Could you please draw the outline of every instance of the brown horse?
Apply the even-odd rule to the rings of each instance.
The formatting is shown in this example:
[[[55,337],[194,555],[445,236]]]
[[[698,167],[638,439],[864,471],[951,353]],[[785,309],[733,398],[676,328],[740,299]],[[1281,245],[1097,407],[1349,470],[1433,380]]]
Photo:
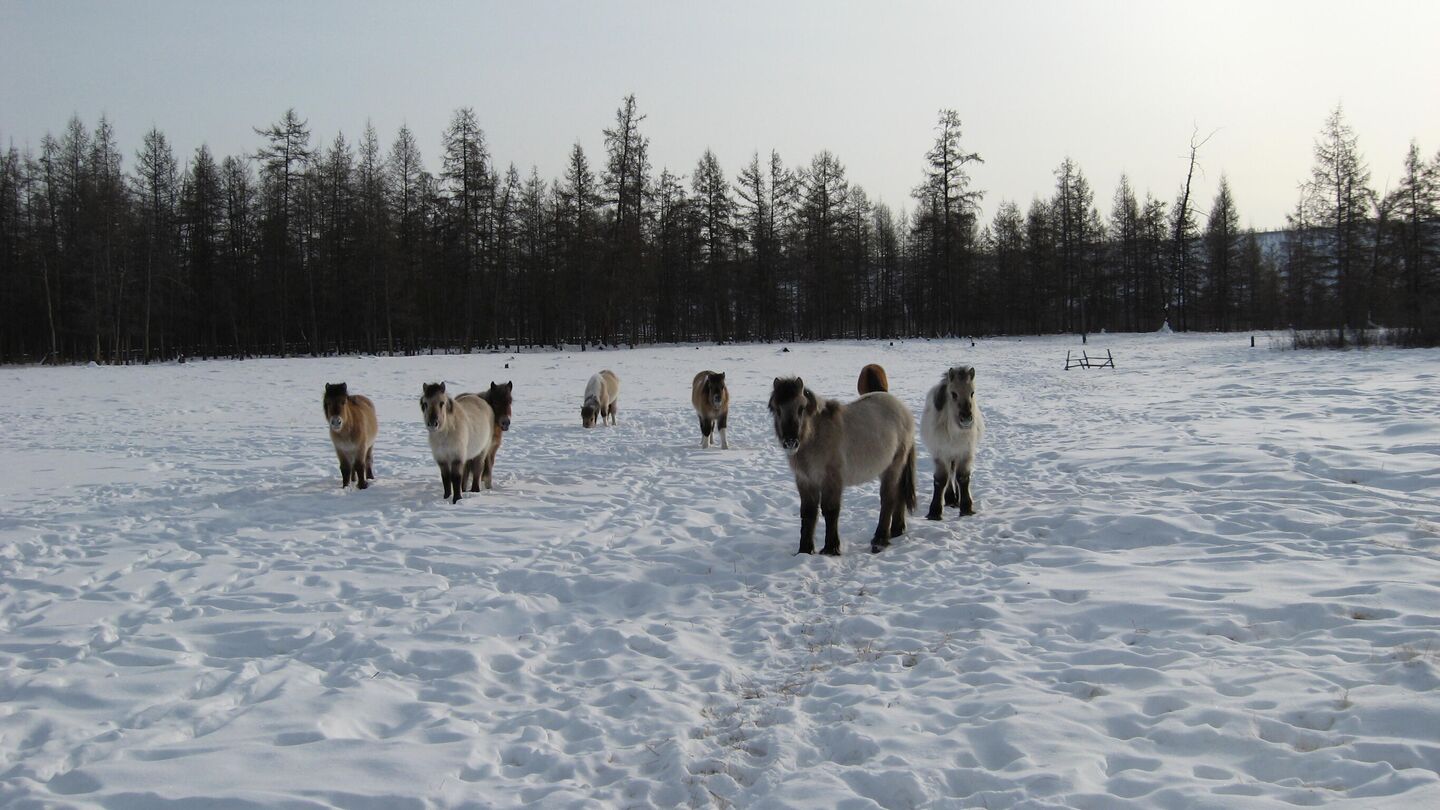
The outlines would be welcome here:
[[[489,389],[477,395],[490,404],[494,417],[494,424],[491,444],[488,451],[482,458],[479,472],[485,489],[491,489],[494,464],[502,439],[502,433],[510,429],[513,403],[513,381],[499,386],[491,381]]]
[[[861,395],[878,391],[888,392],[888,378],[882,366],[872,363],[863,367],[857,381],[857,391]]]
[[[326,385],[323,400],[323,406],[333,444],[338,458],[342,480],[342,489],[348,486],[353,475],[358,489],[365,489],[375,477],[373,469],[373,446],[378,433],[378,422],[374,406],[370,399],[362,395],[349,395],[347,382]]]
[[[713,446],[712,432],[717,429],[722,449],[728,449],[727,431],[729,396],[723,372],[702,371],[695,376],[692,383],[692,403],[697,413],[702,434],[701,449]]]
[[[880,478],[880,516],[870,549],[878,553],[906,529],[906,516],[916,505],[914,416],[898,398],[886,392],[871,393],[847,404],[824,399],[807,388],[799,377],[775,379],[769,404],[777,437],[793,471],[801,503],[801,539],[798,553],[813,554],[817,511],[825,517],[825,544],[820,553],[835,556],[841,554],[838,520],[844,488]]]

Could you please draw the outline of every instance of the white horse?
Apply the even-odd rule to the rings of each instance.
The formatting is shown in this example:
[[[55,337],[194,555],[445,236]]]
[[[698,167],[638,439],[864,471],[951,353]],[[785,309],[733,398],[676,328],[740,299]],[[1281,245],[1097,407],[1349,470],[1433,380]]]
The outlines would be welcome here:
[[[587,383],[585,390],[581,413],[583,427],[588,428],[593,427],[598,417],[602,425],[607,424],[612,425],[616,424],[616,402],[618,398],[619,378],[613,371],[605,369],[592,376]]]
[[[973,515],[975,511],[970,491],[971,474],[984,429],[984,419],[975,400],[975,368],[968,366],[958,366],[949,369],[940,383],[929,390],[921,423],[921,435],[924,443],[934,460],[934,495],[926,518],[941,521],[943,506],[959,506],[961,515]]]
[[[792,467],[801,502],[801,535],[799,553],[813,554],[817,511],[823,511],[826,525],[823,554],[840,555],[838,517],[844,488],[880,478],[880,518],[870,546],[873,554],[890,545],[890,539],[906,532],[906,514],[915,508],[915,432],[912,412],[898,399],[885,391],[867,394],[847,405],[820,397],[805,387],[801,378],[775,378],[769,404],[777,437]]]
[[[454,503],[460,500],[467,473],[472,476],[472,492],[480,490],[481,466],[493,440],[494,414],[488,402],[477,394],[462,394],[452,399],[446,392],[444,383],[424,384],[420,404],[433,457],[440,469],[445,496]]]

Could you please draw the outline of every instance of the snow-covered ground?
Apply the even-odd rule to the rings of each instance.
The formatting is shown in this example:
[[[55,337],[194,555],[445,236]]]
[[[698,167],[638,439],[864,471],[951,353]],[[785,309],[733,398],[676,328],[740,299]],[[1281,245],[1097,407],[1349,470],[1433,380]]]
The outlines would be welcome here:
[[[466,356],[204,362],[143,368],[0,369],[0,806],[23,807],[423,808],[438,807],[1123,807],[1440,807],[1440,351],[1300,353],[1248,347],[1248,336],[1095,336],[1089,347],[1115,351],[1117,370],[1060,370],[1076,338],[804,344]],[[816,391],[848,398],[863,363],[882,362],[896,392],[915,410],[948,364],[973,363],[989,432],[973,482],[979,515],[928,523],[929,459],[921,450],[921,511],[890,551],[865,553],[879,503],[874,485],[849,490],[841,518],[845,557],[796,557],[799,502],[764,409],[772,376],[799,372]],[[511,378],[517,402],[490,492],[445,504],[416,406],[422,383],[442,378],[469,389]],[[324,382],[345,381],[377,402],[376,487],[343,493],[319,404]],[[701,450],[688,387],[700,368],[726,370],[733,395],[729,451]],[[582,430],[579,398],[588,375],[605,366],[621,375],[618,428]]]

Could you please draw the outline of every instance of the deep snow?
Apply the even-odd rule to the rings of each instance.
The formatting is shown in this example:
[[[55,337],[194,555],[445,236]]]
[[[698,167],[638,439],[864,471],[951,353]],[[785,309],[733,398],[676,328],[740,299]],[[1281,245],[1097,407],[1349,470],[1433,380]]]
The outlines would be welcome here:
[[[1,807],[443,808],[508,806],[1117,807],[1440,807],[1440,351],[1300,353],[1248,347],[1248,336],[1096,335],[1089,348],[1113,349],[1118,369],[1061,371],[1072,338],[800,344],[493,355],[208,362],[135,368],[0,368],[0,792]],[[799,503],[764,410],[771,377],[798,372],[822,394],[850,398],[860,366],[877,360],[918,417],[924,393],[950,364],[973,363],[988,430],[973,482],[979,515],[928,523],[929,456],[920,452],[921,511],[889,551],[865,553],[879,503],[873,485],[846,491],[843,558],[796,557]],[[416,406],[422,382],[446,379],[469,391],[513,378],[516,410],[495,468],[496,491],[445,504]],[[378,404],[377,486],[343,493],[319,403],[324,383],[343,381]],[[731,450],[701,449],[688,386],[701,368],[726,371],[732,394]],[[579,410],[585,379],[604,366],[622,377],[617,428],[581,429]]]

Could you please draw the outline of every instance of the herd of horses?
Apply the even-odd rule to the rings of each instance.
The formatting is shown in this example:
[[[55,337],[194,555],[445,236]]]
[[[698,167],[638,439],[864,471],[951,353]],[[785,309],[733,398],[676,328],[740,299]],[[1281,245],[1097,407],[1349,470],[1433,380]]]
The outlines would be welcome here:
[[[907,515],[916,509],[916,432],[913,414],[901,400],[890,393],[888,376],[881,366],[870,363],[858,375],[858,398],[846,404],[815,394],[800,377],[775,377],[768,405],[777,438],[794,475],[801,502],[801,535],[798,553],[815,554],[814,537],[818,516],[825,517],[823,555],[841,554],[838,519],[844,488],[880,479],[880,516],[870,547],[877,553],[906,531]],[[455,504],[464,492],[491,488],[495,458],[512,416],[513,383],[492,383],[485,392],[449,394],[444,383],[424,383],[419,403],[433,458],[440,470],[445,497]],[[985,424],[976,400],[975,368],[963,365],[950,368],[927,393],[919,434],[934,461],[933,493],[926,519],[941,520],[945,506],[958,507],[961,516],[975,514],[969,483]],[[350,394],[344,382],[326,385],[323,403],[331,439],[339,462],[343,489],[353,481],[362,490],[374,479],[373,446],[379,430],[374,403],[364,395]],[[726,434],[730,399],[724,373],[705,370],[694,375],[691,401],[699,421],[702,448],[712,447],[717,432],[721,449],[729,449]],[[615,425],[620,379],[607,368],[588,378],[581,407],[582,426]]]

